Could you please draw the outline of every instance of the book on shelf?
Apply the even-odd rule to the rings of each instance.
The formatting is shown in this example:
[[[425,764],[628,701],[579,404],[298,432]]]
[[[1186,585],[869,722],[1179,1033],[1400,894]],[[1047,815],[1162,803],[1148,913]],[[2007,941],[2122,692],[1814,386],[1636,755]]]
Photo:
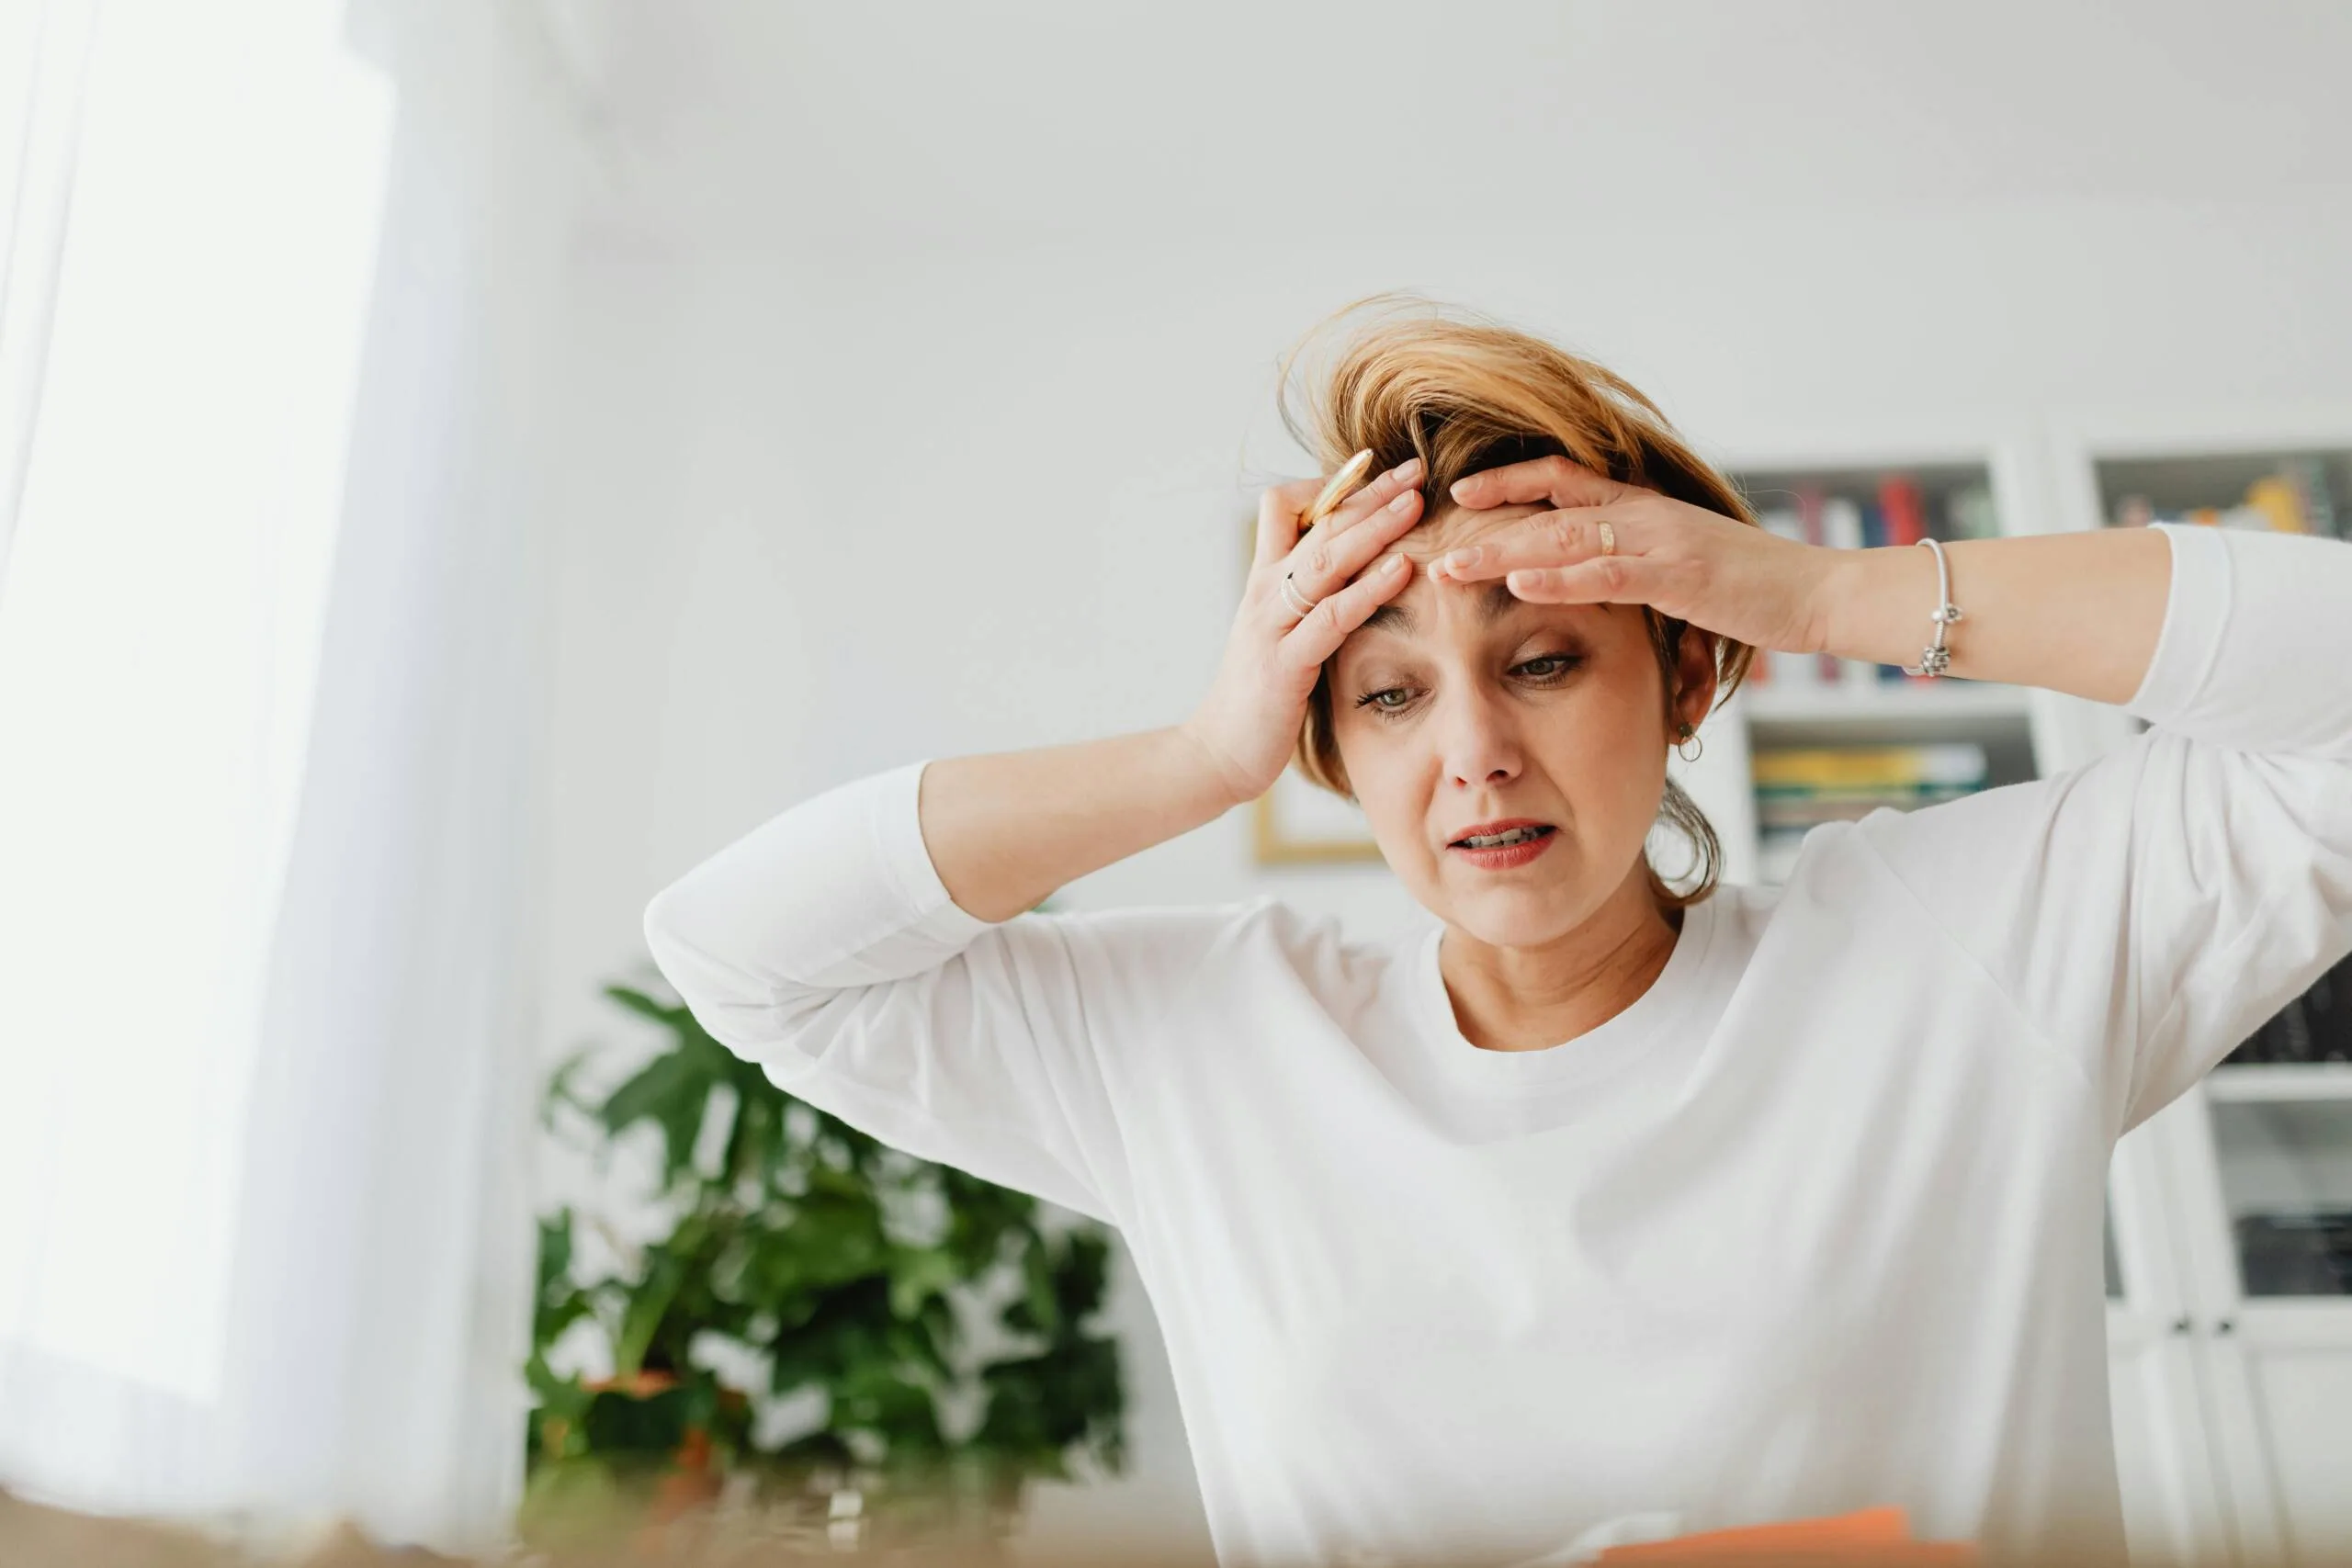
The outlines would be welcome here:
[[[2241,500],[2230,505],[2192,507],[2160,512],[2145,495],[2128,492],[2117,498],[2110,514],[2114,526],[2143,526],[2159,522],[2312,535],[2332,538],[2352,537],[2329,486],[2324,464],[2315,457],[2282,459],[2273,472],[2255,480]]]
[[[1928,536],[1922,497],[1917,483],[1905,476],[1889,475],[1881,479],[1876,504],[1883,532],[1883,543],[1889,546],[1914,546]]]
[[[1767,882],[1784,881],[1806,833],[1825,822],[1858,820],[1883,807],[1904,811],[1955,800],[1989,787],[1989,759],[1984,747],[1975,742],[1933,742],[1908,745],[1766,749],[1751,758],[1762,875]]]

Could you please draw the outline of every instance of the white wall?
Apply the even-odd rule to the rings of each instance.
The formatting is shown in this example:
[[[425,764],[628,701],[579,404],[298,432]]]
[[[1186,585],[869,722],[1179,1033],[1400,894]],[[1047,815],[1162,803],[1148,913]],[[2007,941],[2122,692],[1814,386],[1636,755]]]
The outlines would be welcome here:
[[[570,476],[563,521],[546,1012],[548,1053],[628,1032],[594,998],[595,983],[642,961],[638,917],[655,888],[765,816],[832,783],[916,757],[1038,745],[1175,721],[1213,668],[1238,578],[1242,523],[1268,474],[1306,472],[1271,412],[1275,354],[1330,308],[1379,288],[1415,288],[1555,335],[1626,372],[1706,447],[1744,450],[1898,430],[1984,435],[2094,408],[2343,400],[2352,390],[2352,206],[2339,187],[2255,190],[2243,197],[1951,191],[1931,199],[1883,201],[1878,189],[1822,189],[1769,210],[1706,184],[1710,138],[1755,169],[1770,130],[1733,105],[1673,139],[1629,126],[1575,166],[1498,230],[1487,213],[1449,214],[1442,190],[1402,203],[1392,232],[1360,216],[1351,235],[1318,242],[1251,229],[938,242],[878,237],[808,209],[802,230],[703,240],[612,222],[583,236],[571,306]],[[1269,887],[1378,929],[1411,914],[1379,867],[1266,875],[1250,866],[1243,813],[1068,888],[1069,907],[1238,898]],[[1179,1416],[1148,1311],[1127,1272],[1114,1311],[1131,1350],[1133,1477],[1115,1490],[1048,1506],[1047,1528],[1108,1514],[1183,1533],[1200,1529]],[[2032,62],[2052,92],[2109,62],[2081,28],[2056,42],[2082,59]],[[1951,113],[1949,136],[1999,135],[1989,86]],[[2265,167],[2278,124],[2220,119],[2205,134],[2245,133],[2244,163]],[[1611,215],[1611,188],[1648,192],[1634,217]],[[2231,167],[2225,141],[2199,167]]]

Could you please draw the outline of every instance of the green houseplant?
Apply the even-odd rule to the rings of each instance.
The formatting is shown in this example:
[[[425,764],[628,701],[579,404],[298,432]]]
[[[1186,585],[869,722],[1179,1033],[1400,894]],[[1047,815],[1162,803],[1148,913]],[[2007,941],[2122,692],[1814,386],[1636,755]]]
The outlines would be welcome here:
[[[603,994],[667,1033],[655,1055],[607,1094],[583,1096],[576,1082],[584,1054],[557,1072],[547,1095],[548,1122],[604,1150],[641,1125],[659,1135],[658,1202],[673,1222],[666,1234],[584,1279],[579,1227],[594,1222],[566,1208],[543,1217],[529,1385],[534,1395],[524,1529],[588,1497],[608,1504],[629,1485],[651,1485],[657,1517],[727,1492],[766,1508],[821,1512],[836,1545],[846,1509],[859,1540],[1001,1533],[1015,1519],[1027,1482],[1124,1468],[1124,1395],[1115,1342],[1089,1327],[1107,1283],[1108,1235],[1092,1222],[1053,1224],[1037,1200],[893,1149],[784,1092],[707,1033],[684,1005],[616,983]],[[554,1371],[549,1352],[584,1325],[606,1349],[613,1375],[594,1381]],[[817,1413],[787,1437],[763,1433],[761,1414],[787,1398]],[[997,1342],[984,1359],[974,1340]]]

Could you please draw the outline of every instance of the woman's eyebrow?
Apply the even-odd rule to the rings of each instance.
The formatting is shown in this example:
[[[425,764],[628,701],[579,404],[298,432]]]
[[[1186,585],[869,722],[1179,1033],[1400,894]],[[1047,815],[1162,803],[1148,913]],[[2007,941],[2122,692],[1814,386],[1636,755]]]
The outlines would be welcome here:
[[[1487,583],[1478,601],[1477,615],[1480,625],[1489,625],[1526,604],[1512,593],[1507,582],[1497,581]],[[1408,608],[1392,600],[1375,608],[1360,626],[1361,630],[1385,630],[1407,636],[1414,635],[1418,628],[1417,622]]]

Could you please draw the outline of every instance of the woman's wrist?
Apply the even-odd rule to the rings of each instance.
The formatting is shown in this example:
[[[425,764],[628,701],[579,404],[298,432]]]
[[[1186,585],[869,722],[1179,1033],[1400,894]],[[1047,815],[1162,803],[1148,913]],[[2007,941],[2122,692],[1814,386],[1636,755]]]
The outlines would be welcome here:
[[[2170,546],[2152,529],[2105,529],[1945,543],[1952,601],[1968,618],[1948,629],[1949,675],[1972,680],[2043,687],[2109,705],[2128,702],[2144,677],[2165,612],[2170,577]],[[1872,662],[1915,666],[1934,640],[1940,584],[1933,552],[1916,545],[1838,551],[1821,577],[1818,617],[1825,631],[1823,652]]]
[[[1936,635],[1934,614],[1942,601],[1939,566],[1931,550],[1913,545],[1830,550],[1836,558],[1824,576],[1822,621],[1826,635],[1821,652],[1872,663],[1916,667]],[[1970,543],[1944,545],[1956,601],[1960,595],[1963,563],[1973,556]],[[1951,629],[1945,638],[1956,667],[1960,660],[1959,632]]]
[[[1232,764],[1188,721],[1171,726],[1163,731],[1175,755],[1170,775],[1179,782],[1181,795],[1196,802],[1204,823],[1253,798]]]

